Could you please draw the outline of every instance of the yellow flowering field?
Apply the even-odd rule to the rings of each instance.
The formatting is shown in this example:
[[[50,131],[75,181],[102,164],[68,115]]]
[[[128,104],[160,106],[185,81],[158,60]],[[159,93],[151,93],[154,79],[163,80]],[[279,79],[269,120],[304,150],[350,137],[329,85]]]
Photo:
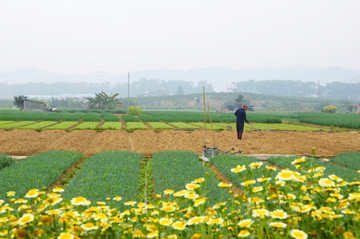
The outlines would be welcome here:
[[[207,184],[206,178],[199,178],[186,185],[184,190],[174,191],[170,188],[165,190],[162,194],[158,194],[151,204],[143,202],[130,201],[122,202],[122,194],[108,199],[102,202],[91,202],[84,197],[80,196],[69,199],[62,199],[63,188],[55,188],[49,192],[33,189],[27,192],[23,198],[16,198],[16,192],[12,191],[7,193],[10,204],[0,199],[0,238],[237,238],[360,238],[360,216],[360,181],[347,181],[335,175],[324,177],[325,167],[318,166],[310,168],[309,159],[301,158],[293,161],[296,170],[285,169],[280,171],[260,163],[255,166],[239,165],[230,171],[243,180],[244,195],[233,195],[229,190],[230,184],[220,182],[217,186],[230,195],[229,199],[214,205],[209,204],[208,200],[201,192],[201,188]],[[254,178],[249,175],[256,175],[258,170],[274,176]],[[115,201],[122,204],[126,208],[121,210],[117,207],[108,206],[110,201]]]

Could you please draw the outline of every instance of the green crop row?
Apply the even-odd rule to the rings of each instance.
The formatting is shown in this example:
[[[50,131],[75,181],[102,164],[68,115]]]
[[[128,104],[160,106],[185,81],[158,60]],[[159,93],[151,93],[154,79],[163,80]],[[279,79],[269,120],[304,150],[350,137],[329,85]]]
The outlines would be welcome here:
[[[331,164],[331,162],[324,162],[316,158],[306,158],[309,162],[310,168],[318,166],[322,166],[326,168],[324,172],[324,176],[326,177],[333,174],[338,176],[342,178],[347,181],[352,181],[355,179],[353,178],[358,178],[358,174],[353,170],[346,168],[341,167]],[[287,168],[291,170],[297,170],[295,166],[291,164],[294,160],[298,158],[299,157],[272,157],[268,159],[268,163],[269,162],[282,168],[285,169]]]
[[[140,122],[127,122],[127,126],[126,130],[128,131],[141,130],[146,130],[149,128],[146,125]]]
[[[13,123],[16,121],[0,121],[0,125],[9,124],[9,123]]]
[[[133,116],[127,115],[123,115],[121,116],[122,120],[124,120],[126,122],[139,122],[139,119]]]
[[[105,129],[120,130],[122,126],[123,125],[119,122],[105,122],[102,126],[102,127],[100,128]]]
[[[4,129],[17,128],[27,125],[33,124],[37,121],[18,121],[20,122],[16,122],[5,124],[0,125],[0,128]]]
[[[241,183],[245,182],[243,178],[251,178],[255,180],[262,177],[262,176],[267,177],[274,176],[274,173],[267,175],[264,169],[265,165],[262,165],[259,169],[253,170],[245,170],[247,174],[245,175],[240,175],[242,174],[232,172],[231,169],[238,167],[236,166],[241,166],[245,165],[246,169],[249,169],[249,165],[253,163],[257,163],[264,164],[256,159],[257,158],[251,157],[242,156],[224,155],[220,155],[210,159],[210,163],[214,165],[224,176],[230,180],[237,186],[243,188]],[[260,183],[256,182],[256,185]],[[247,175],[250,173],[252,175]]]
[[[6,193],[10,191],[16,191],[17,197],[24,197],[29,190],[36,188],[41,189],[49,186],[57,180],[63,172],[67,170],[72,165],[83,156],[82,154],[68,151],[52,151],[30,157],[26,159],[17,162],[8,167],[4,168],[0,171],[0,198],[6,199]]]
[[[122,201],[137,200],[139,165],[143,155],[131,152],[104,152],[98,154],[87,160],[83,166],[73,178],[65,189],[63,196],[70,199],[74,197],[81,196],[85,197],[94,204],[99,201],[106,201],[107,197],[111,198],[118,196],[122,197]],[[117,205],[117,201],[111,201],[116,205]]]
[[[0,154],[0,170],[13,164],[16,162],[13,158],[6,154]]]
[[[83,123],[82,123],[79,125],[73,128],[75,130],[82,130],[87,129],[91,130],[93,129],[97,129],[97,127],[99,123],[100,122],[85,122]]]
[[[149,125],[154,129],[173,129],[173,127],[165,123],[159,122],[148,122]]]
[[[217,125],[220,123],[213,123],[212,125],[209,123],[206,124],[206,129],[209,130],[213,130],[211,129],[218,131],[218,130],[222,130],[226,129],[226,125],[225,127],[222,125]],[[195,122],[190,124],[197,126],[201,128],[204,128],[204,123],[202,122]]]
[[[332,161],[340,165],[342,165],[348,167],[349,169],[360,170],[360,153],[358,152],[345,152],[343,153],[337,154],[335,158]]]
[[[84,120],[82,121],[100,121],[100,116],[96,113],[87,113],[77,112],[73,113],[65,112],[36,112],[22,111],[6,110],[2,110],[0,116],[0,120],[13,121],[17,121],[21,120],[26,121],[36,121],[40,120],[47,121],[60,121],[58,120],[66,121],[78,121],[82,119]]]
[[[120,121],[119,117],[116,116],[116,115],[109,113],[103,113],[99,116],[103,117],[104,121],[107,122],[118,122]]]
[[[19,129],[32,129],[36,130],[47,127],[51,125],[53,125],[57,123],[56,121],[43,121],[41,122],[40,122],[33,124],[25,126],[17,127]]]
[[[84,120],[82,121],[99,122],[100,120],[100,115],[97,113],[86,113],[82,119]]]
[[[358,114],[335,113],[322,113],[314,112],[310,113],[308,112],[305,112],[301,113],[297,113],[298,118],[301,122],[327,126],[331,126],[332,125],[336,127],[342,127],[347,128],[360,129],[360,115]]]
[[[185,184],[190,183],[194,180],[201,178],[208,178],[207,184],[202,188],[202,192],[205,193],[211,203],[218,202],[223,196],[223,199],[229,196],[227,195],[223,195],[223,190],[217,186],[219,182],[215,178],[213,174],[202,166],[197,154],[190,152],[161,152],[153,155],[153,172],[155,184],[155,190],[157,194],[163,194],[164,190],[169,189],[177,191],[185,189]]]
[[[182,129],[199,129],[199,127],[191,125],[186,123],[180,122],[169,122],[169,124],[177,128]]]
[[[78,124],[78,122],[72,121],[65,121],[67,122],[62,122],[58,124],[44,128],[45,129],[64,129],[64,130],[69,128],[75,125],[76,124]]]

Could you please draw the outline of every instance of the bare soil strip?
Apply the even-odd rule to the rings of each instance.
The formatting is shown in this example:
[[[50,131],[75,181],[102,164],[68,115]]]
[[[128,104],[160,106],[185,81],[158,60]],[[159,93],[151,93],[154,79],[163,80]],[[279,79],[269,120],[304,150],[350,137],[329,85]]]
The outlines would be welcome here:
[[[67,181],[70,180],[75,174],[76,170],[78,170],[85,161],[85,158],[81,158],[76,162],[69,168],[64,172],[62,174],[58,179],[47,188],[47,191],[51,191],[53,188],[58,187],[62,187],[69,182]]]
[[[121,116],[124,114],[113,114],[115,115],[120,119],[121,125],[121,129],[124,130],[127,128],[127,124],[126,123],[122,118]]]
[[[139,130],[129,133],[123,130],[106,130],[99,132],[92,130],[79,130],[68,132],[64,130],[44,130],[40,132],[34,130],[17,129],[9,131],[0,130],[0,153],[6,153],[12,155],[19,155],[26,156],[48,151],[53,150],[70,150],[80,152],[87,156],[93,155],[100,152],[114,150],[130,150],[147,155],[162,151],[190,151],[201,155],[204,142],[204,132],[200,130],[191,131],[165,130],[161,132],[155,132],[152,130]],[[330,157],[334,156],[338,153],[348,151],[355,151],[360,152],[360,134],[356,133],[342,132],[331,133],[327,132],[298,132],[294,131],[266,132],[260,136],[258,132],[245,132],[242,141],[237,140],[235,131],[215,131],[215,136],[216,146],[222,150],[226,150],[234,147],[236,151],[241,149],[243,155],[256,154],[284,154],[300,156],[311,155],[312,148],[316,148],[316,157],[326,156]],[[206,137],[206,145],[213,145],[213,137]],[[131,134],[132,146],[129,140]]]

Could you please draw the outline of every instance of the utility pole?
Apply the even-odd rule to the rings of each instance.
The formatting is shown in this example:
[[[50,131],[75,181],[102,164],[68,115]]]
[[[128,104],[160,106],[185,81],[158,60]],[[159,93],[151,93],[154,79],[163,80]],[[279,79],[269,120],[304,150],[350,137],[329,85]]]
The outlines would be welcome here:
[[[127,105],[127,109],[129,109],[129,97],[130,83],[130,72],[128,72],[128,96]]]

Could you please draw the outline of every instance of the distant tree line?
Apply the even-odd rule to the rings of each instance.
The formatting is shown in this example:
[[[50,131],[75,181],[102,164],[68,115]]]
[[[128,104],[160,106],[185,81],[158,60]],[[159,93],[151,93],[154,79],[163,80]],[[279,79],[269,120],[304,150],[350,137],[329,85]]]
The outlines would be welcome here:
[[[49,96],[54,95],[62,95],[91,94],[102,91],[109,93],[113,92],[117,92],[120,97],[126,97],[128,94],[128,87],[127,83],[119,83],[115,84],[111,83],[97,83],[75,82],[71,83],[67,82],[57,82],[55,83],[36,83],[16,84],[0,83],[0,94],[1,98],[12,98],[16,95],[45,95]],[[167,81],[155,79],[155,80],[142,78],[138,80],[132,81],[130,84],[130,95],[134,97],[141,96],[155,96],[198,93],[202,92],[202,86],[204,85],[208,92],[213,92],[213,86],[205,81],[203,81],[196,83],[180,80],[175,80]]]
[[[236,87],[230,89],[233,92],[243,92],[264,94],[271,95],[293,96],[304,97],[316,97],[334,99],[347,99],[360,100],[360,82],[356,83],[350,83],[336,82],[330,83],[323,85],[318,86],[317,82],[307,82],[287,80],[274,80],[262,81],[248,80],[250,81],[239,82],[235,82],[232,84]]]

